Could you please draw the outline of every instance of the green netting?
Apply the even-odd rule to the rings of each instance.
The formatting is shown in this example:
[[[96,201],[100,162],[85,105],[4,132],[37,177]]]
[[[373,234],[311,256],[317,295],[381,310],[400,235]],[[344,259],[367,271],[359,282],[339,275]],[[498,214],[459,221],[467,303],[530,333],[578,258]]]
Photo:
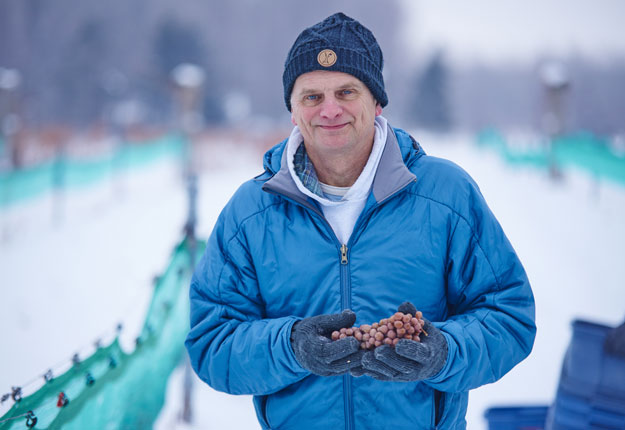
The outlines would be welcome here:
[[[608,178],[625,185],[625,154],[615,154],[609,145],[608,141],[586,133],[579,133],[579,134],[556,139],[553,143],[555,158],[560,165],[567,166],[579,166],[584,168],[597,177]]]
[[[31,167],[8,172],[0,172],[0,209],[9,205],[38,196],[57,188],[72,188],[89,185],[109,177],[121,170],[134,168],[143,166],[165,157],[171,157],[180,158],[184,156],[185,142],[182,137],[169,135],[153,141],[140,143],[126,143],[119,146],[114,153],[101,156],[96,159],[73,159],[66,157],[60,157],[55,160]]]
[[[186,147],[184,139],[180,136],[174,136],[170,135],[154,141],[147,145],[143,144],[130,143],[122,146],[117,156],[121,160],[121,164],[126,167],[130,167],[143,165],[166,156],[181,157],[184,153]]]
[[[192,268],[193,256],[202,252],[203,242],[196,245],[185,239],[174,251],[167,270],[157,281],[141,333],[134,351],[128,355],[121,349],[117,337],[110,345],[98,349],[90,356],[63,374],[46,383],[39,390],[18,402],[1,418],[0,430],[26,429],[26,419],[23,415],[32,410],[37,420],[35,429],[134,429],[150,429],[163,406],[167,380],[184,353],[183,343],[188,326],[188,289]],[[66,406],[58,408],[57,403],[61,391],[70,399]],[[95,382],[87,384],[89,378]]]
[[[560,168],[576,167],[587,171],[596,177],[610,180],[625,185],[625,155],[614,153],[607,140],[584,132],[563,136],[551,141],[545,141],[537,147],[525,148],[514,148],[509,145],[503,135],[496,130],[490,129],[477,134],[477,144],[495,149],[508,163],[530,165],[537,167],[546,168],[554,165]]]
[[[54,162],[48,162],[38,166],[26,168],[9,172],[0,172],[0,208],[2,208],[16,202],[34,197],[52,189],[53,180]]]

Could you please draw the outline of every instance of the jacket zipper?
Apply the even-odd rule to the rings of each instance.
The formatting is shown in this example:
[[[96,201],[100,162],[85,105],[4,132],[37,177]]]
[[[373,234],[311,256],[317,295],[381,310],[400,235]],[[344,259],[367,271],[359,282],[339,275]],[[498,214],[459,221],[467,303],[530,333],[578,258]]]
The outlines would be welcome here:
[[[342,244],[340,248],[340,280],[341,290],[342,308],[347,309],[351,308],[351,286],[349,268],[349,262],[348,253],[349,249],[346,244]],[[344,409],[345,421],[345,430],[353,430],[354,426],[353,410],[352,385],[351,375],[348,373],[343,376]]]
[[[348,247],[344,244],[343,244],[340,249],[341,253],[341,265],[345,265],[348,264],[348,260],[347,255]]]

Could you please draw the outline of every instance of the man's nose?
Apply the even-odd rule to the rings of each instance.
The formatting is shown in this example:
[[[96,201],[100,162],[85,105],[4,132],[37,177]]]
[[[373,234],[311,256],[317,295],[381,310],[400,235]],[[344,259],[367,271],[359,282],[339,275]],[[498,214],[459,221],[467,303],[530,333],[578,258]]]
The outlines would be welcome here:
[[[341,105],[338,100],[334,97],[325,97],[321,106],[320,116],[327,118],[335,118],[341,115],[343,110]]]

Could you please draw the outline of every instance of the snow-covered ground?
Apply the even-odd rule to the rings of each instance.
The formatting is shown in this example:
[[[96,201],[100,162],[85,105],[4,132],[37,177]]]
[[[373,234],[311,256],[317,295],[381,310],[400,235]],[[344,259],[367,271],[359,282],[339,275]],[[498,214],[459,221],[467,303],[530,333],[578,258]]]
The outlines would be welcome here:
[[[0,326],[2,330],[2,353],[0,357],[0,394],[10,391],[10,387],[34,381],[24,391],[34,390],[45,370],[67,362],[76,351],[88,354],[96,337],[111,333],[118,321],[123,321],[129,346],[141,323],[151,291],[151,278],[165,268],[171,251],[180,238],[186,215],[187,201],[179,166],[170,161],[163,161],[90,188],[44,197],[0,212]],[[416,135],[428,153],[456,161],[474,177],[524,263],[536,295],[538,334],[532,355],[499,381],[471,392],[467,421],[470,429],[486,429],[483,413],[489,406],[511,404],[547,404],[554,398],[562,357],[569,340],[571,320],[578,317],[615,325],[625,317],[625,188],[609,183],[597,183],[582,172],[568,172],[562,181],[551,182],[544,171],[523,167],[509,168],[494,154],[473,146],[469,137],[447,137]],[[207,237],[222,206],[241,182],[261,172],[261,152],[256,148],[224,141],[204,145],[201,152],[204,169],[199,182],[199,237]],[[166,405],[154,428],[225,429],[258,428],[250,397],[217,393],[196,379],[194,390],[194,424],[186,427],[176,423],[181,404],[182,367],[170,378]],[[0,407],[0,416],[9,408],[10,400]]]

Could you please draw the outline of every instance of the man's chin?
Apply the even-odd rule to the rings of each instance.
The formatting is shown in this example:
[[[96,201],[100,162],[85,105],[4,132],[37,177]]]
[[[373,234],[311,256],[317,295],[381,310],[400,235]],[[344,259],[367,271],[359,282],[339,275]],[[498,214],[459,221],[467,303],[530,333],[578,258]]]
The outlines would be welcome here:
[[[318,127],[316,131],[316,136],[319,141],[338,141],[345,140],[349,139],[350,134],[350,130],[346,125],[340,128],[326,128]]]
[[[320,142],[323,149],[324,147],[324,152],[329,155],[333,153],[338,154],[343,153],[353,147],[350,140],[344,139],[339,140],[324,140]]]

